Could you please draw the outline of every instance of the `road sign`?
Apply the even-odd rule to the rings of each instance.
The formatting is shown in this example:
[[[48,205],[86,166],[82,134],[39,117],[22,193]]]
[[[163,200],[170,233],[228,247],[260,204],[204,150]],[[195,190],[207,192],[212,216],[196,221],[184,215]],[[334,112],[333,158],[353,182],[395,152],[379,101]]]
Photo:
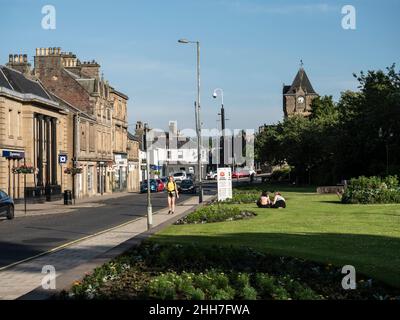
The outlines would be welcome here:
[[[68,158],[66,154],[59,154],[58,159],[58,161],[60,165],[68,163],[67,162]]]
[[[231,199],[232,197],[232,177],[231,168],[218,168],[217,171],[217,179],[218,197],[218,201],[223,201],[227,199]]]

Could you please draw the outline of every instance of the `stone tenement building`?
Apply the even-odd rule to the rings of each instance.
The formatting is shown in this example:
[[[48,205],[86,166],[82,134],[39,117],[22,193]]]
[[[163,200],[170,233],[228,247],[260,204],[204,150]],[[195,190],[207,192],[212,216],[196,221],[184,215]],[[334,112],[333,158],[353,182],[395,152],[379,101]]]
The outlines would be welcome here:
[[[318,95],[314,90],[308,77],[302,65],[301,66],[292,84],[283,86],[283,109],[285,117],[289,117],[295,115],[308,116],[310,113],[312,100],[316,97],[318,97]]]
[[[42,157],[48,153],[46,147],[48,143],[52,146],[53,141],[57,143],[57,148],[51,147],[55,150],[50,156],[51,164],[57,164],[57,169],[49,169],[57,171],[58,180],[50,180],[51,184],[59,185],[61,190],[72,189],[76,197],[81,197],[127,190],[136,192],[139,188],[139,174],[133,170],[139,170],[138,159],[128,157],[127,105],[128,97],[115,89],[100,74],[100,65],[94,61],[80,63],[75,54],[62,52],[60,48],[38,48],[35,53],[33,70],[28,62],[27,55],[10,55],[6,70],[11,70],[26,82],[35,84],[43,90],[50,100],[60,111],[57,133],[53,136],[51,124],[47,129],[46,120],[42,123],[38,121],[38,128],[45,133],[50,129],[51,139],[43,138],[44,147],[39,156],[35,154],[31,163],[37,171],[38,164],[43,163],[43,172],[48,172],[48,161]],[[27,182],[30,187],[37,186],[40,177],[48,177],[42,173],[35,173],[32,181]],[[60,154],[67,155],[68,162],[61,168],[56,159]],[[80,167],[81,173],[75,175],[65,174],[65,168]],[[139,149],[139,144],[135,141],[130,141],[129,149]],[[2,184],[0,180],[0,188],[9,189],[10,183]],[[29,144],[29,136],[22,136],[20,140],[26,141],[25,145]],[[11,149],[19,145],[11,141],[7,146]],[[44,181],[44,187],[50,185],[48,181]],[[0,115],[0,120],[7,117]],[[0,137],[4,134],[0,130]],[[20,193],[17,198],[22,198]],[[6,86],[0,83],[0,87]]]
[[[14,199],[20,199],[24,197],[24,184],[26,180],[26,191],[31,200],[52,199],[50,195],[61,197],[61,191],[60,182],[62,178],[61,168],[58,164],[58,154],[62,151],[68,140],[68,134],[66,130],[67,114],[68,110],[64,109],[43,87],[39,82],[28,79],[21,73],[8,67],[0,66],[0,189],[6,190]],[[34,168],[30,174],[24,174],[14,171],[24,165]]]

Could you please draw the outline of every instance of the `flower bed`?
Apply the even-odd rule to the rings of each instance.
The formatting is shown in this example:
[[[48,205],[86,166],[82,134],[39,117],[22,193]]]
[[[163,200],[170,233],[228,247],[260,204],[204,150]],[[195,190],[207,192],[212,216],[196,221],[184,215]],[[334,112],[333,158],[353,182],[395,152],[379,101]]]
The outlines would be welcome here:
[[[243,219],[256,216],[255,212],[244,211],[237,207],[224,204],[217,203],[212,205],[204,206],[183,218],[178,220],[175,224],[186,224],[207,223],[237,220]]]
[[[329,264],[325,265],[295,258],[267,255],[248,248],[220,247],[202,247],[194,245],[183,246],[170,244],[160,245],[150,241],[135,248],[97,269],[80,281],[75,282],[70,292],[64,292],[57,298],[72,299],[226,299],[276,299],[280,300],[297,299],[400,299],[400,289],[391,288],[357,273],[357,290],[341,290],[342,270]]]
[[[389,176],[385,178],[375,177],[366,177],[362,176],[362,177],[351,179],[342,196],[342,202],[349,204],[371,204],[394,203],[400,203],[400,184],[397,176]]]

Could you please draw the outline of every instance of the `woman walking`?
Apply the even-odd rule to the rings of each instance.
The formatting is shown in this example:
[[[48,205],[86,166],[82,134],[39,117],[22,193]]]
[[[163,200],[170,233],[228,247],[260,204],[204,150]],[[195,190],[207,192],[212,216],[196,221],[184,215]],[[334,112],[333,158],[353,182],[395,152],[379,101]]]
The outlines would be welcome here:
[[[169,209],[168,214],[174,214],[176,197],[177,198],[179,198],[178,189],[175,181],[174,180],[173,176],[169,176],[169,179],[167,183],[166,188],[168,195],[168,203]]]

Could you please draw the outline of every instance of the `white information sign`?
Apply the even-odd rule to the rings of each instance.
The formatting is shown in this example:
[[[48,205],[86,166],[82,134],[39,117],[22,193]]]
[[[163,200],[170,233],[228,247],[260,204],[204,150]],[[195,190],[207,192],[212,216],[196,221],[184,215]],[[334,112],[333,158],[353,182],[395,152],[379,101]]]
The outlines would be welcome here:
[[[218,168],[217,171],[217,179],[218,197],[218,201],[223,201],[227,199],[231,199],[232,197],[232,177],[231,168]]]

